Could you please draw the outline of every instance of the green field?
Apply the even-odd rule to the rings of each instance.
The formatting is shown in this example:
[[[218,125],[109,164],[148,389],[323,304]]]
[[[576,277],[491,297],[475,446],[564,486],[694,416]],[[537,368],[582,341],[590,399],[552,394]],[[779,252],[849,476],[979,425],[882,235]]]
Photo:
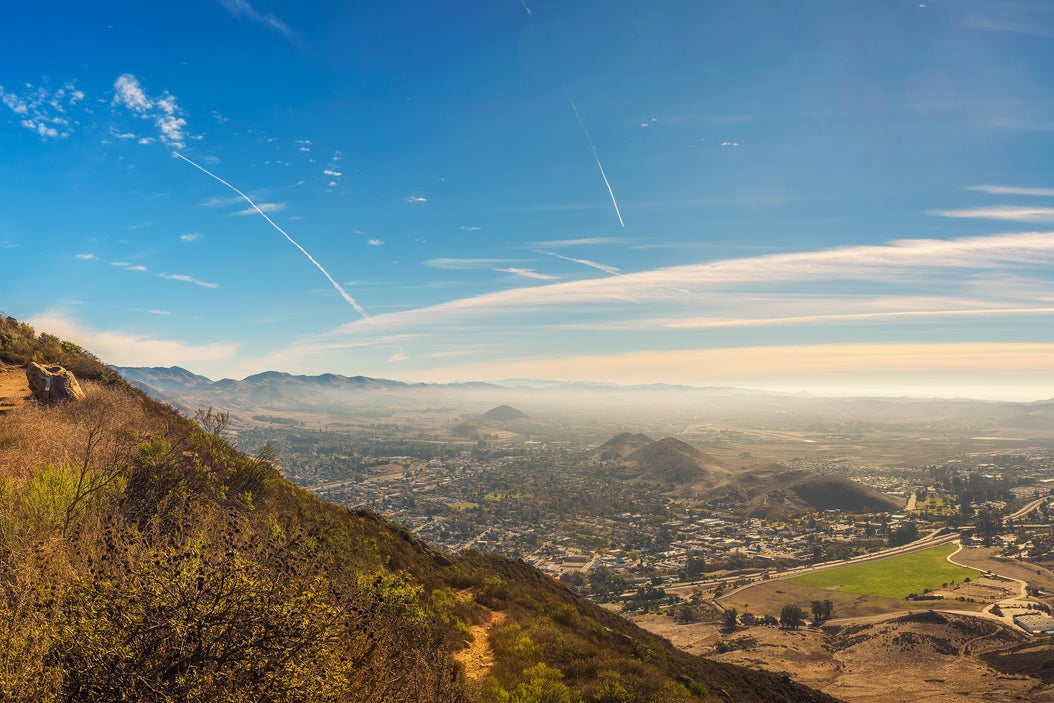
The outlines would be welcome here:
[[[951,544],[945,544],[929,549],[867,563],[825,570],[792,578],[786,581],[807,587],[833,589],[856,594],[902,599],[911,593],[922,593],[926,589],[938,589],[945,583],[960,583],[966,578],[978,578],[980,571],[959,567],[947,561],[946,557],[954,552],[958,546]]]

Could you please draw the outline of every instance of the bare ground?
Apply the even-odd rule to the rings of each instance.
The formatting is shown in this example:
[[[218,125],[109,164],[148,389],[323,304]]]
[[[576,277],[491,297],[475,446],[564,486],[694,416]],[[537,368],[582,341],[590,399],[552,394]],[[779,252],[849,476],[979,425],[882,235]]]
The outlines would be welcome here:
[[[1054,703],[1054,686],[1025,675],[1001,673],[978,658],[986,652],[1001,650],[1027,641],[1024,635],[996,622],[965,615],[922,612],[861,624],[789,631],[766,627],[755,627],[723,634],[716,624],[677,625],[668,617],[652,615],[632,617],[637,624],[665,637],[680,648],[718,660],[788,674],[797,681],[852,703],[879,703],[909,701],[928,703],[1025,700]],[[719,642],[735,642],[738,648],[724,653],[716,652]]]
[[[466,648],[457,653],[455,657],[464,667],[466,678],[472,682],[481,682],[489,672],[494,662],[493,652],[490,645],[489,636],[492,629],[504,623],[506,619],[506,613],[497,611],[489,611],[489,618],[487,622],[481,625],[475,625],[471,627],[472,640]]]
[[[24,367],[6,367],[0,366],[0,414],[21,406],[32,399]]]

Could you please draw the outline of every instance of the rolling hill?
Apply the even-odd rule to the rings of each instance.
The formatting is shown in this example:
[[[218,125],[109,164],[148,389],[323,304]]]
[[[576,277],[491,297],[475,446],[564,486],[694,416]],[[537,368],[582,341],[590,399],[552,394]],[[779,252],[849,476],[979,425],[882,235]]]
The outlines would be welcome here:
[[[626,456],[623,463],[640,471],[637,479],[683,485],[697,482],[726,472],[725,466],[713,457],[678,439],[671,437],[666,438],[650,443]]]
[[[715,496],[738,507],[743,514],[753,517],[775,518],[800,513],[835,509],[852,513],[887,512],[897,511],[904,507],[904,499],[887,495],[853,480],[800,470],[793,470],[781,465],[774,464],[745,472],[736,476],[734,483],[715,492]]]

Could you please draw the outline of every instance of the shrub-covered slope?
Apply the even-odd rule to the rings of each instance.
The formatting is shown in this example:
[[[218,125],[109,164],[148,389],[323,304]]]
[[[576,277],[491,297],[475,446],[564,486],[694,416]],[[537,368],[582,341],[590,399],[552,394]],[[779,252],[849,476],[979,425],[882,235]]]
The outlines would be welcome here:
[[[77,372],[89,396],[84,402],[46,407],[29,404],[0,416],[0,653],[0,700],[37,701],[457,701],[821,701],[834,700],[778,676],[694,658],[585,600],[525,564],[477,553],[454,557],[436,551],[382,517],[325,503],[283,479],[266,447],[256,458],[241,454],[224,439],[225,416],[206,411],[193,422],[130,387],[87,352],[9,319],[0,319],[0,364],[16,368],[32,360],[61,363]],[[459,660],[473,634],[485,639],[486,661],[470,673]]]

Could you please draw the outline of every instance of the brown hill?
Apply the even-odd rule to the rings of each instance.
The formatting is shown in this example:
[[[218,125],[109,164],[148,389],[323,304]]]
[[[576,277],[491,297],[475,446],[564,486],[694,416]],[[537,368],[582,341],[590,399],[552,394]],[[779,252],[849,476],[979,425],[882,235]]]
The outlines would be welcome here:
[[[480,419],[489,421],[504,422],[519,420],[529,419],[529,416],[521,411],[509,405],[501,405],[488,411],[479,417]]]
[[[639,470],[638,479],[683,485],[694,483],[712,476],[716,472],[725,472],[725,467],[721,462],[690,445],[673,437],[667,437],[642,447],[625,458],[626,465]]]
[[[655,441],[643,433],[622,432],[601,445],[593,454],[594,458],[606,461],[622,459]]]
[[[805,512],[836,510],[853,513],[892,512],[904,508],[903,499],[888,495],[852,480],[801,470],[793,470],[781,465],[775,464],[751,470],[736,477],[734,485],[723,488],[717,495],[724,501],[739,506],[743,513],[752,517],[777,518]]]

